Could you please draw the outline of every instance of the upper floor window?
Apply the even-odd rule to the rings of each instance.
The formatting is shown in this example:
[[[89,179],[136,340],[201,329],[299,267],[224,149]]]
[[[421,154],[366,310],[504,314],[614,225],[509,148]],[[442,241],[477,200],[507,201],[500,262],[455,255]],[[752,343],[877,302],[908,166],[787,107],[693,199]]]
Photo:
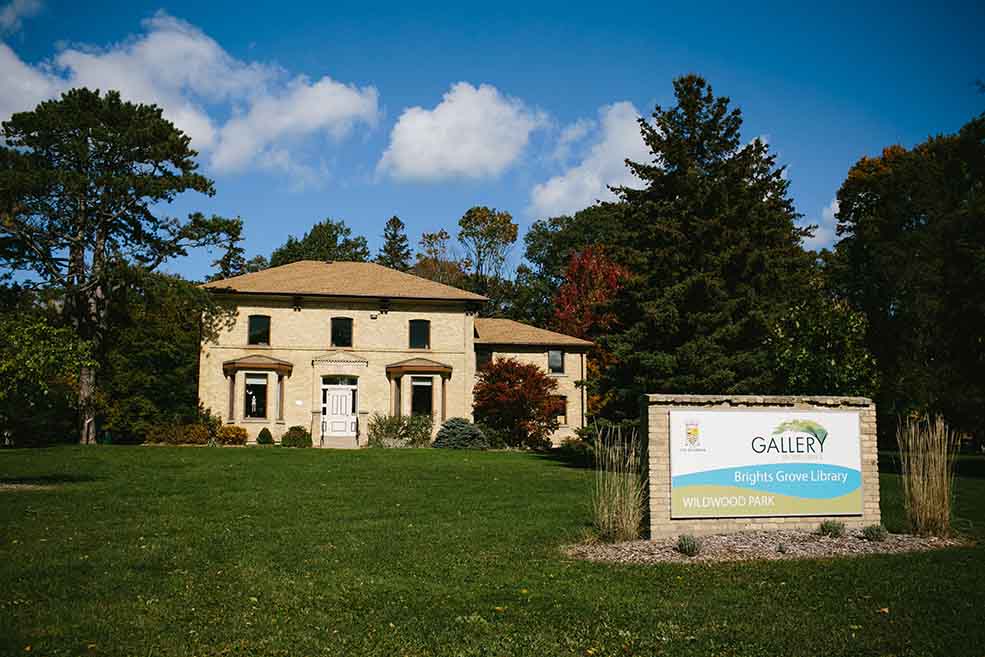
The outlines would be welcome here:
[[[492,362],[492,351],[484,349],[476,349],[476,370],[480,369]]]
[[[560,350],[548,350],[548,364],[550,373],[555,374],[564,374],[564,352]]]
[[[351,318],[337,317],[331,318],[331,347],[352,347],[353,343],[353,321]]]
[[[409,325],[409,346],[413,349],[430,349],[430,320],[410,320]]]
[[[270,317],[263,315],[251,315],[248,319],[248,344],[253,345],[270,345]]]

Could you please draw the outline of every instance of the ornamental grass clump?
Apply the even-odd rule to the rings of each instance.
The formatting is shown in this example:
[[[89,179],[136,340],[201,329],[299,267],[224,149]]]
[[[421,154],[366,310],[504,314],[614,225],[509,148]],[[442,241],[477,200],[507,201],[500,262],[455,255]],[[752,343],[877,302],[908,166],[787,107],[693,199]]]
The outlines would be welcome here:
[[[889,534],[887,529],[881,524],[873,524],[865,527],[863,530],[863,538],[871,542],[883,542],[888,538]]]
[[[677,546],[677,551],[689,557],[697,556],[701,550],[702,544],[701,540],[694,536],[689,534],[679,535]]]
[[[643,458],[635,429],[625,438],[621,429],[612,427],[598,431],[595,446],[595,477],[592,498],[593,524],[601,540],[609,541],[625,541],[638,538],[642,521],[645,485],[642,468]]]
[[[833,538],[837,538],[843,536],[846,530],[846,526],[844,522],[833,520],[827,520],[820,523],[818,534]]]
[[[897,426],[897,438],[900,455],[904,507],[912,532],[921,535],[945,536],[950,533],[950,521],[953,490],[953,464],[960,437],[948,428],[942,417],[938,416],[934,418],[908,418]]]

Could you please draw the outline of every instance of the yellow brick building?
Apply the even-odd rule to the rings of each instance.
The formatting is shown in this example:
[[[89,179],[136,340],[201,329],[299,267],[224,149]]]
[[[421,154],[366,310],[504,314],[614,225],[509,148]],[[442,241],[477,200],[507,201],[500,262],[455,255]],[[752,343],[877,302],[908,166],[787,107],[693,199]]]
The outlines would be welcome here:
[[[367,421],[374,412],[386,415],[431,414],[436,428],[448,417],[472,417],[472,394],[477,366],[490,359],[510,356],[540,365],[558,380],[558,394],[565,398],[566,410],[553,440],[558,442],[584,424],[584,391],[575,384],[585,377],[586,341],[508,320],[478,318],[485,297],[371,263],[303,261],[205,284],[216,297],[235,308],[235,320],[212,341],[202,342],[199,371],[199,400],[225,421],[246,427],[251,443],[265,426],[277,441],[290,425],[306,426],[316,446],[335,447],[365,446]]]

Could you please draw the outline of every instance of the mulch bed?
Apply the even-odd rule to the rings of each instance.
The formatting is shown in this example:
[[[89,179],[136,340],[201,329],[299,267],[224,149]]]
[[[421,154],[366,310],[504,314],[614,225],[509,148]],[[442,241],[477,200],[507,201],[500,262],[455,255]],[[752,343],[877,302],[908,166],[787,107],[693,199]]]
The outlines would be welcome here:
[[[586,543],[564,547],[564,553],[569,557],[594,561],[630,564],[703,562],[707,563],[760,560],[801,559],[816,559],[873,554],[917,552],[966,545],[968,541],[958,538],[923,537],[901,534],[890,534],[886,540],[879,542],[866,540],[860,531],[847,531],[843,537],[833,538],[806,531],[782,530],[778,531],[758,531],[700,537],[701,549],[698,555],[689,558],[676,550],[677,538],[632,541],[612,544],[600,543]]]

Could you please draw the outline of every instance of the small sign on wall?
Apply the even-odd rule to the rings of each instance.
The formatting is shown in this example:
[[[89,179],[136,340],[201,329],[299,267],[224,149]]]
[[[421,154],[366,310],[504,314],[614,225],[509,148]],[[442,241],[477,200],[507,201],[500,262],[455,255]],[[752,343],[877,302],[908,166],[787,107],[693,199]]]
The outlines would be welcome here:
[[[682,410],[670,412],[671,518],[702,518],[835,515],[861,515],[863,510],[859,413],[855,411],[802,411]]]

